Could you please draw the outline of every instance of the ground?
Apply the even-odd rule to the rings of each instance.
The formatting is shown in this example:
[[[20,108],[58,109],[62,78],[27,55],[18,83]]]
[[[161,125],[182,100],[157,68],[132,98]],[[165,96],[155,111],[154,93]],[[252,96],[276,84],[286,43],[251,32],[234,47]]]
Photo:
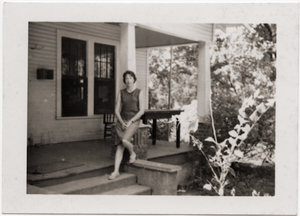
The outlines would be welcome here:
[[[261,196],[275,196],[275,163],[268,162],[262,163],[264,157],[256,153],[256,156],[251,158],[246,158],[242,161],[238,163],[233,163],[231,166],[237,175],[235,177],[228,173],[227,179],[229,180],[229,184],[225,187],[224,194],[226,196],[232,196],[231,192],[234,187],[235,192],[235,196],[252,196],[254,189]],[[214,196],[219,196],[213,189],[210,191],[203,188],[207,181],[211,181],[212,177],[212,173],[206,162],[203,157],[199,164],[195,164],[195,171],[194,175],[199,177],[198,178],[192,177],[191,178],[189,183],[185,185],[178,185],[178,195],[191,195]],[[273,156],[274,161],[276,156]],[[200,157],[197,154],[196,157]]]
[[[275,166],[260,166],[252,167],[245,165],[240,164],[236,164],[233,166],[236,173],[236,178],[229,174],[228,177],[230,183],[226,186],[224,194],[226,196],[231,196],[231,191],[234,187],[236,196],[252,196],[253,189],[261,196],[275,196]],[[179,186],[179,190],[178,195],[191,195],[214,196],[219,196],[213,189],[211,191],[204,189],[200,186],[197,190],[196,188],[190,189],[186,186]],[[203,179],[210,179],[211,175],[207,176],[203,176]]]

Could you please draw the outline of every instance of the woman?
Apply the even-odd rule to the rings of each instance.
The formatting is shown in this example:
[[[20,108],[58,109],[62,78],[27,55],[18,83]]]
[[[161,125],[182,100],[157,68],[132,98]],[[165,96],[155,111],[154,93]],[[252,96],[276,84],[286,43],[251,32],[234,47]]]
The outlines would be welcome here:
[[[144,113],[144,105],[143,94],[141,90],[136,87],[136,82],[137,78],[134,72],[127,70],[123,75],[123,81],[125,85],[126,83],[126,88],[120,91],[117,96],[115,109],[115,113],[117,118],[116,131],[115,144],[117,147],[115,158],[115,162],[114,171],[109,177],[110,180],[112,180],[119,176],[119,169],[123,156],[124,148],[128,149],[130,154],[130,158],[129,163],[133,163],[136,159],[136,155],[133,149],[133,145],[130,141],[132,137],[136,132],[138,128],[140,122],[140,118]]]

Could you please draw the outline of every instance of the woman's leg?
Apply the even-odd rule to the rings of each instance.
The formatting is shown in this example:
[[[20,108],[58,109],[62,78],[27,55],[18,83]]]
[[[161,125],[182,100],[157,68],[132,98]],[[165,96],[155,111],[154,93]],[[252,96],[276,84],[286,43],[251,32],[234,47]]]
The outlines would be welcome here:
[[[122,143],[125,148],[129,151],[129,152],[131,156],[134,152],[133,149],[133,144],[131,143],[127,140],[126,139],[122,139]]]
[[[117,147],[117,148],[116,152],[115,157],[114,172],[112,173],[119,173],[119,170],[121,162],[123,157],[124,147],[122,144],[119,144]]]
[[[122,139],[122,143],[125,148],[127,148],[130,154],[130,158],[129,163],[133,163],[135,161],[136,157],[136,155],[134,151],[133,150],[133,144],[132,144],[128,141],[126,139]]]

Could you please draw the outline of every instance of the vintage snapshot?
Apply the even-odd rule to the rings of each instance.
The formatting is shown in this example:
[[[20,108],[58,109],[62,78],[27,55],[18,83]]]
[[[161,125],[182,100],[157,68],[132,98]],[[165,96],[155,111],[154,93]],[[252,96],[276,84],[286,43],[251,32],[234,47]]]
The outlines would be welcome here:
[[[4,103],[11,106],[3,111],[12,112],[17,97],[22,96],[22,135],[13,142],[12,146],[22,146],[19,151],[23,171],[8,174],[22,176],[15,181],[19,186],[13,189],[15,194],[22,193],[18,198],[26,199],[28,205],[17,205],[7,191],[6,213],[130,214],[134,213],[159,214],[295,214],[297,207],[297,118],[298,106],[298,73],[299,55],[298,33],[299,18],[284,24],[276,15],[287,20],[290,15],[277,4],[267,7],[263,4],[241,4],[235,7],[224,4],[169,4],[170,8],[160,4],[150,4],[151,12],[141,4],[132,4],[135,10],[128,4],[36,4],[17,3],[5,5],[4,42],[11,43],[25,35],[17,44],[9,47],[23,47],[17,55],[22,59],[22,67],[13,64],[13,52],[4,45]],[[13,161],[6,156],[8,140],[16,136],[4,134],[4,160]],[[15,11],[22,8],[24,19],[14,17]],[[19,24],[20,37],[15,35],[17,30],[8,26],[15,23]],[[294,14],[299,16],[292,4],[283,4]],[[43,12],[57,10],[57,17],[50,17]],[[243,10],[249,18],[238,19],[229,12],[242,16]],[[15,165],[4,162],[4,173]],[[265,9],[269,15],[270,19],[259,19]],[[180,19],[175,14],[180,12],[186,14],[187,18]],[[250,14],[249,7],[258,9],[254,14]],[[36,16],[27,15],[31,11],[39,11]],[[128,17],[129,10],[140,12]],[[228,10],[228,16],[217,12],[222,10]],[[15,90],[11,87],[18,84],[21,89]],[[2,181],[8,186],[9,176]],[[155,18],[151,19],[145,14],[153,14]],[[4,127],[9,120],[4,118]],[[208,15],[204,18],[200,11]],[[21,74],[17,82],[13,80]],[[17,92],[7,99],[12,92]],[[114,201],[119,207],[113,206]],[[17,121],[17,116],[11,117]]]

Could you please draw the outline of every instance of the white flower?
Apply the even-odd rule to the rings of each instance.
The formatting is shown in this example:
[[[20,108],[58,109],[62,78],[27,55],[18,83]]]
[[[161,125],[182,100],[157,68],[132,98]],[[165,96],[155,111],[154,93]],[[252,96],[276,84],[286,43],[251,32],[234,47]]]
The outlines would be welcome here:
[[[269,107],[273,107],[276,101],[274,100],[276,99],[268,99],[268,103],[264,104]]]
[[[265,104],[263,103],[259,104],[261,105],[256,106],[257,111],[260,113],[264,113],[266,110]]]
[[[247,138],[248,134],[247,132],[243,133],[242,135],[238,136],[238,140],[239,139],[243,141]]]
[[[259,196],[260,194],[260,192],[256,193],[258,192],[255,190],[253,190],[252,195],[253,196]]]
[[[260,91],[261,90],[257,89],[254,94],[254,98],[257,98],[260,93]]]
[[[243,128],[242,126],[242,130],[245,132],[249,132],[251,129],[250,125],[248,124],[246,124]]]
[[[249,117],[252,122],[254,122],[258,121],[259,118],[257,114],[257,110],[255,110],[250,117]]]
[[[198,127],[198,117],[195,121],[191,121],[191,122],[188,127],[188,130],[193,133],[197,131]]]
[[[235,150],[234,153],[235,155],[239,157],[243,157],[244,153],[243,152],[239,150]]]
[[[206,184],[202,187],[207,190],[211,190],[212,188],[213,187],[209,184]]]
[[[244,119],[246,116],[247,116],[245,112],[240,112],[238,116],[238,119],[240,123],[240,125],[243,125],[245,123],[250,122]]]
[[[243,122],[242,123],[241,121],[244,121],[242,120],[247,117],[247,114],[245,112],[245,107],[243,107],[239,109],[239,116],[242,118],[238,120],[240,120],[240,121],[240,124],[243,124]]]
[[[236,155],[232,154],[231,155],[225,156],[223,156],[224,162],[223,160],[224,164],[229,164],[235,161],[236,161]]]
[[[232,196],[236,196],[235,195],[236,191],[235,193],[235,188],[232,188],[231,193]]]
[[[239,130],[240,129],[240,125],[238,123],[234,128],[234,129]],[[240,116],[240,118],[241,118],[241,117]]]
[[[236,131],[235,130],[231,130],[229,133],[229,135],[233,137],[237,137],[238,135]]]

